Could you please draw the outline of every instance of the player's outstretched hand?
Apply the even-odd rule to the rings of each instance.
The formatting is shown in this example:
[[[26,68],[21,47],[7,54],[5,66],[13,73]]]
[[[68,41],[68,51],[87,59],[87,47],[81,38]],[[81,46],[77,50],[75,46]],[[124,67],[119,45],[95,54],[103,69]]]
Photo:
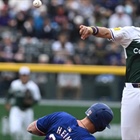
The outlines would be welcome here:
[[[92,32],[93,32],[91,27],[83,25],[80,25],[79,29],[80,28],[79,32],[81,36],[81,39],[84,40],[92,34]]]

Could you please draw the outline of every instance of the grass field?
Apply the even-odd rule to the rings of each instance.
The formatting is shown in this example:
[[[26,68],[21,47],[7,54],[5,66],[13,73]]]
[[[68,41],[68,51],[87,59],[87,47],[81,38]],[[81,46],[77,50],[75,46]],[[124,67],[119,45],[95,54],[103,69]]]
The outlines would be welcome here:
[[[84,113],[86,110],[93,102],[83,102],[75,101],[77,102],[71,101],[50,101],[44,100],[46,101],[41,102],[41,104],[34,107],[35,116],[35,120],[36,119],[47,114],[57,111],[65,111],[73,115],[77,118],[80,119],[84,117],[85,115]],[[120,107],[117,103],[117,105],[110,103],[112,104],[108,104],[112,109],[114,113],[114,118],[111,124],[111,129],[106,131],[104,132],[106,133],[100,133],[104,135],[97,135],[97,140],[121,140],[120,135],[120,130],[119,126],[120,120]],[[7,114],[6,109],[5,111],[4,106],[2,102],[0,105],[0,118],[1,118]],[[10,140],[10,137],[8,135],[4,136],[2,134],[0,129],[0,140]],[[33,140],[43,140],[43,137],[41,137],[33,136]],[[0,125],[1,127],[1,123]],[[118,135],[117,133],[118,131]]]

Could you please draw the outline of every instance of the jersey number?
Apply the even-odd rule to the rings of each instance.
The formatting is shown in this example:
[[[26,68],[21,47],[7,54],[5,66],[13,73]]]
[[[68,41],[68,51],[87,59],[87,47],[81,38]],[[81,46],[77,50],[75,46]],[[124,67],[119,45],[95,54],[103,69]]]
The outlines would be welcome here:
[[[55,134],[50,134],[49,136],[49,140],[56,140],[55,136],[53,135]]]

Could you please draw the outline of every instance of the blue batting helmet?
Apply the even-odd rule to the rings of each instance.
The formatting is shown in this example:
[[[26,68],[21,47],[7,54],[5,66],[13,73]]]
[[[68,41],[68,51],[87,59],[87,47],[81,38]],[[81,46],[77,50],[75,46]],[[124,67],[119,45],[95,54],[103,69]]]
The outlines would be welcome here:
[[[103,131],[106,127],[110,128],[109,122],[110,123],[112,121],[113,117],[114,116],[112,111],[110,107],[105,104],[101,103],[95,103],[97,104],[93,104],[85,113],[86,115],[93,124],[94,124],[96,131]]]

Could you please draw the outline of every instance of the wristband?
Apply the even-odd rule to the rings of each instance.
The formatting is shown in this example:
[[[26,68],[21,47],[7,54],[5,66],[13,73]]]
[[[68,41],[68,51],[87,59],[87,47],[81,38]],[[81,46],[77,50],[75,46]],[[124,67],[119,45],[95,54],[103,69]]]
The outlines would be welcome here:
[[[98,27],[96,26],[91,26],[91,28],[93,32],[92,34],[95,35],[97,35],[99,31]]]

